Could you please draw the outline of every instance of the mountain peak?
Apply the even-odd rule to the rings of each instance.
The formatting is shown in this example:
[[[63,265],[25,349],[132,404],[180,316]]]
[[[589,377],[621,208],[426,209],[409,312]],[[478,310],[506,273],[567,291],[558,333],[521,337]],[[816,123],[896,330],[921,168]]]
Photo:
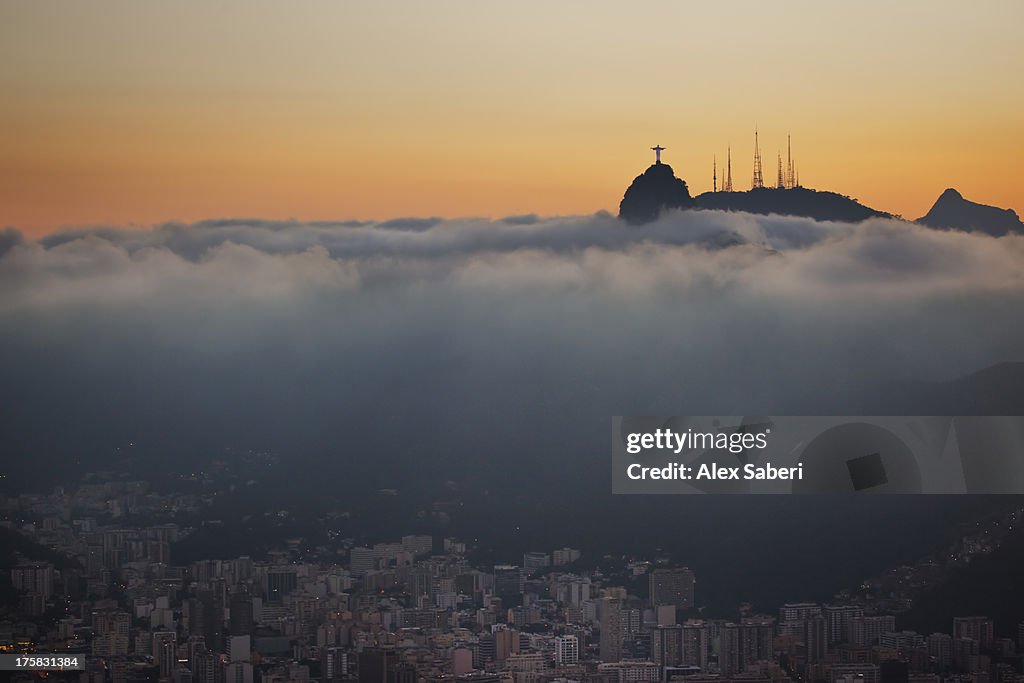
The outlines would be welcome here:
[[[1024,226],[1014,211],[977,203],[967,200],[955,189],[947,188],[942,193],[927,214],[916,222],[934,228],[960,230],[971,232],[981,232],[994,236],[1002,236],[1009,232],[1024,233]]]
[[[668,163],[656,162],[650,166],[645,170],[644,175],[652,174],[653,175],[661,174],[674,176],[674,171]]]
[[[626,191],[620,204],[619,217],[631,224],[641,224],[653,221],[664,211],[670,209],[691,207],[694,202],[684,181],[676,177],[670,165],[659,162],[650,166],[640,175],[636,177]]]

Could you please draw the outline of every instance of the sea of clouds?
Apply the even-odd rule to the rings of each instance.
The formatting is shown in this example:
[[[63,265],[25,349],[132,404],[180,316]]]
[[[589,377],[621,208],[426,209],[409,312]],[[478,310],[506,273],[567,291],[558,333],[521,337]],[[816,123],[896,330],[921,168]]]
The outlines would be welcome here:
[[[0,233],[0,395],[13,412],[26,443],[45,431],[54,439],[119,434],[173,424],[161,434],[217,439],[260,438],[319,443],[371,425],[431,425],[426,447],[466,449],[487,429],[514,433],[530,421],[554,448],[553,425],[564,419],[603,425],[614,414],[769,414],[782,411],[825,412],[845,390],[901,378],[945,380],[1006,360],[1020,360],[1024,346],[1024,235],[994,238],[881,219],[852,224],[712,211],[671,212],[653,224],[631,228],[608,214],[545,218],[529,215],[498,220],[414,218],[383,222],[211,221],[137,229],[95,228],[61,231],[33,241],[10,228]],[[394,449],[410,447],[396,437]]]

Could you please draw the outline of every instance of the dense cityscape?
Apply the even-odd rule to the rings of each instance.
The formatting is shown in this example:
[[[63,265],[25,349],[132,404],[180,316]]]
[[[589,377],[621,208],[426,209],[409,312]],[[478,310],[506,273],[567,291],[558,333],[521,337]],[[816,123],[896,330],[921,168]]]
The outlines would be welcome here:
[[[417,534],[365,545],[346,537],[309,549],[301,538],[292,538],[263,556],[176,562],[170,548],[197,531],[175,521],[183,511],[200,519],[215,496],[154,489],[149,482],[111,473],[90,473],[78,487],[58,487],[50,494],[22,494],[0,499],[5,531],[23,540],[12,560],[7,606],[0,615],[0,651],[8,653],[58,653],[82,655],[86,670],[47,674],[52,678],[96,683],[153,680],[193,683],[273,681],[358,681],[362,683],[560,683],[721,682],[936,683],[940,682],[1021,683],[1024,623],[1013,633],[998,633],[989,615],[963,614],[945,632],[919,633],[897,627],[897,615],[909,609],[923,589],[941,583],[950,571],[998,548],[1019,522],[1021,510],[974,524],[940,554],[888,570],[823,602],[791,602],[768,614],[742,603],[732,615],[708,615],[698,605],[699,577],[662,557],[604,557],[596,563],[573,547],[526,552],[517,564],[478,566],[471,561],[472,547],[463,539]]]

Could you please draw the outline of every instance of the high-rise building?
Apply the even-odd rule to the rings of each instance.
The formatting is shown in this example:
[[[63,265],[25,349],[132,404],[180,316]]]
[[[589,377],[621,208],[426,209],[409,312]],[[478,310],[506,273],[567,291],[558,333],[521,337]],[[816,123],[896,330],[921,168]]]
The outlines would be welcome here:
[[[11,578],[13,587],[17,590],[41,595],[44,602],[53,594],[53,566],[45,562],[21,562],[11,569]]]
[[[683,663],[683,627],[679,625],[668,625],[666,626],[658,626],[651,630],[651,659],[661,667],[676,666]]]
[[[980,662],[980,644],[978,640],[970,638],[962,637],[953,639],[953,663],[955,667],[966,673],[972,673],[978,670]]]
[[[825,605],[824,612],[827,622],[829,644],[834,644],[850,641],[850,620],[855,617],[863,617],[863,607],[844,605]]]
[[[329,681],[336,681],[344,679],[348,676],[348,654],[345,648],[334,646],[323,648],[321,655],[321,670],[323,678]]]
[[[779,635],[792,635],[801,636],[804,631],[806,620],[823,613],[820,605],[816,603],[789,603],[782,606],[779,610],[778,631]]]
[[[969,638],[977,641],[982,649],[989,649],[992,644],[994,636],[993,620],[984,616],[969,616],[965,617],[955,617],[953,625],[953,638]]]
[[[416,672],[414,668],[400,661],[398,654],[395,650],[384,648],[366,648],[358,655],[358,683],[416,683]]]
[[[624,631],[622,602],[619,598],[605,597],[600,600],[599,607],[600,631],[600,659],[605,662],[618,662],[622,660]]]
[[[689,622],[682,625],[682,657],[681,664],[688,666],[697,666],[703,671],[707,670],[709,651],[710,637],[709,630],[705,624],[700,622]]]
[[[207,651],[205,640],[202,636],[189,636],[187,639],[185,644],[189,660],[196,654]]]
[[[642,611],[636,608],[622,609],[624,636],[631,637],[640,632],[642,624]]]
[[[660,605],[655,608],[655,621],[658,626],[666,626],[678,623],[677,611],[675,605]]]
[[[899,632],[889,632],[881,634],[879,638],[879,644],[883,647],[902,651],[924,646],[925,642],[923,637],[919,634],[915,632],[906,630]]]
[[[376,570],[376,555],[373,549],[362,547],[355,547],[350,550],[350,572],[355,576],[361,576],[370,571]]]
[[[474,651],[474,660],[473,662],[474,668],[483,669],[485,665],[495,660],[496,656],[496,643],[493,635],[489,633],[484,633],[479,638]]]
[[[397,668],[398,662],[398,655],[396,651],[382,648],[365,648],[358,656],[358,677],[359,683],[386,683],[388,679],[388,671]]]
[[[581,606],[584,602],[590,599],[592,586],[590,578],[583,578],[572,575],[563,575],[552,589],[554,592],[553,596],[558,602],[571,605],[577,607]]]
[[[550,557],[547,553],[539,552],[526,552],[523,557],[523,568],[526,575],[530,576],[539,570],[544,568],[550,566],[551,562]]]
[[[508,565],[495,565],[494,570],[494,592],[502,601],[503,607],[510,607],[522,603],[523,575],[521,567]]]
[[[172,675],[177,663],[177,637],[175,632],[171,631],[155,631],[152,636],[152,656],[155,663],[159,666],[161,678],[168,678]]]
[[[189,634],[203,637],[207,648],[215,652],[223,652],[223,638],[222,633],[224,608],[219,592],[203,589],[197,591],[196,595],[184,601],[183,610]]]
[[[495,659],[498,661],[506,661],[511,655],[520,653],[520,631],[513,629],[501,629],[494,632],[495,652]]]
[[[232,594],[229,605],[229,631],[232,636],[253,635],[253,608],[252,597],[248,592],[240,591]]]
[[[721,676],[728,677],[743,671],[746,665],[756,660],[749,657],[744,646],[743,630],[738,624],[730,623],[722,626],[719,630],[719,654],[718,659]]]
[[[193,679],[194,683],[220,683],[223,679],[222,665],[218,654],[210,651],[205,651],[195,655],[192,660]]]
[[[553,566],[561,566],[572,563],[580,558],[581,552],[578,550],[570,548],[564,548],[553,551],[552,556]]]
[[[693,607],[694,601],[694,588],[695,580],[693,572],[686,568],[667,569],[661,568],[653,570],[649,575],[650,605],[655,608],[661,605],[673,605],[680,610],[687,610]]]
[[[428,535],[409,535],[401,538],[402,551],[416,555],[423,555],[431,553],[433,548],[433,538]]]
[[[563,666],[573,666],[579,663],[579,642],[577,636],[573,635],[563,635],[555,638],[555,660],[558,665]]]
[[[473,670],[473,656],[470,649],[463,647],[454,649],[452,653],[452,672],[457,676],[462,676],[469,673]]]
[[[895,632],[896,624],[894,615],[884,615],[880,616],[869,616],[853,617],[849,619],[849,643],[861,647],[870,647],[878,643],[882,634]]]
[[[270,602],[279,603],[283,601],[284,597],[294,591],[297,586],[297,576],[294,568],[279,567],[273,568],[267,572],[267,600]]]
[[[252,663],[245,661],[239,662],[232,662],[225,667],[225,683],[253,683],[254,678],[253,673],[253,668]]]
[[[194,678],[198,668],[196,664],[199,658],[208,651],[205,643],[205,639],[201,636],[190,636],[187,640],[185,645],[186,651],[186,663],[188,667],[192,672]]]
[[[950,668],[953,662],[953,639],[951,635],[943,633],[933,633],[926,638],[926,646],[928,655],[934,662],[936,666],[940,671],[944,671]]]
[[[643,630],[635,633],[627,633],[624,639],[623,648],[623,658],[634,660],[650,660],[652,656],[651,651],[651,634],[649,630]]]
[[[254,575],[254,564],[252,559],[248,556],[242,556],[231,561],[231,565],[232,575],[235,582],[241,582],[250,580]]]
[[[93,636],[92,647],[92,653],[94,657],[112,657],[125,656],[128,652],[130,617],[128,613],[115,610],[103,610],[92,613]]]
[[[806,659],[809,664],[818,664],[825,660],[828,647],[828,622],[824,615],[818,614],[807,618],[804,624],[803,640],[805,644]]]
[[[774,659],[774,626],[768,622],[750,622],[741,624],[729,623],[722,626],[719,632],[719,669],[723,677],[729,677],[744,671],[747,666],[758,662]]]
[[[580,608],[582,615],[582,623],[598,623],[599,621],[598,612],[600,601],[596,599],[585,600],[580,606]]]
[[[232,662],[246,662],[251,661],[251,637],[247,635],[231,636],[229,644],[229,657]]]

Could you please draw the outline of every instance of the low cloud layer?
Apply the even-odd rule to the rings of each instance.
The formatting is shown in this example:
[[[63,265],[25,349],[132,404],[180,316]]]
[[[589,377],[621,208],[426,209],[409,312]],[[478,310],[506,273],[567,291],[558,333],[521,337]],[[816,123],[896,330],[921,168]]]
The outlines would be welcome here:
[[[607,214],[579,217],[440,220],[418,218],[376,223],[313,223],[237,220],[161,226],[150,230],[96,229],[58,233],[34,242],[9,229],[0,234],[0,361],[3,398],[18,418],[18,448],[66,448],[156,433],[162,438],[217,442],[268,441],[281,448],[337,448],[353,432],[384,457],[467,452],[494,446],[484,435],[518,435],[540,450],[565,448],[567,443],[604,444],[610,414],[825,412],[853,388],[898,378],[947,379],[1005,360],[1019,360],[1024,341],[1024,238],[941,232],[889,219],[846,224],[706,211],[669,214],[648,227],[629,227]]]

